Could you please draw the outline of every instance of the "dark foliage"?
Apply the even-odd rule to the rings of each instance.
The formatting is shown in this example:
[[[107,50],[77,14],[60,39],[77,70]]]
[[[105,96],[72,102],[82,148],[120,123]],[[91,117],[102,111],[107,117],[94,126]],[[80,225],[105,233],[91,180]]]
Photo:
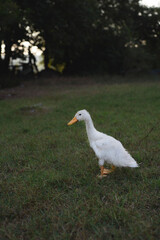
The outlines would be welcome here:
[[[0,72],[8,71],[9,59],[12,55],[20,56],[22,49],[17,48],[24,39],[29,41],[43,50],[45,59],[45,67],[47,70],[49,61],[52,59],[54,65],[59,64],[65,64],[65,69],[64,73],[74,74],[109,72],[107,73],[125,74],[126,72],[160,68],[159,64],[160,38],[160,8],[149,8],[139,5],[139,1],[121,0],[45,0],[37,0],[33,1],[29,0],[8,0],[4,1],[0,0],[0,41],[4,41],[6,48],[6,55],[5,60],[0,60]],[[16,50],[12,53],[11,46],[16,45]],[[38,33],[35,38],[32,33],[36,31]],[[28,25],[30,30],[26,30]]]

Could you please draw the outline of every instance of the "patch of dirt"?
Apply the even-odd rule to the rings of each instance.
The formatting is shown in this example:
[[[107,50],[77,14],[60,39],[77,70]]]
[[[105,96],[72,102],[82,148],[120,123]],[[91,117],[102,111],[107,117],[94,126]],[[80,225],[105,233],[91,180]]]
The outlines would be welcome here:
[[[18,86],[13,88],[3,89],[0,90],[0,100],[6,99],[23,98],[30,98],[40,96],[46,96],[58,91],[59,92],[62,90],[67,92],[71,90],[69,89],[79,90],[81,86],[81,88],[87,89],[87,87],[94,86],[97,88],[97,86],[104,84],[113,85],[111,84],[133,83],[135,82],[140,83],[149,82],[153,82],[153,79],[149,77],[147,78],[143,78],[145,77],[140,78],[116,76],[110,76],[106,75],[98,76],[86,76],[88,77],[77,76],[67,77],[54,75],[50,76],[44,75],[40,75],[40,77],[26,80],[20,82],[22,83]],[[155,78],[154,81],[155,83]]]
[[[97,84],[95,80],[90,77],[61,77],[41,78],[42,77],[35,79],[27,81],[23,81],[19,86],[12,88],[1,89],[0,92],[0,100],[8,99],[21,98],[30,98],[40,96],[44,96],[48,95],[53,92],[64,90],[64,89],[77,88],[77,86],[83,86]]]
[[[25,115],[30,115],[43,113],[48,111],[48,109],[41,104],[43,103],[37,103],[39,104],[35,104],[31,106],[26,106],[19,109],[20,113],[24,114]]]

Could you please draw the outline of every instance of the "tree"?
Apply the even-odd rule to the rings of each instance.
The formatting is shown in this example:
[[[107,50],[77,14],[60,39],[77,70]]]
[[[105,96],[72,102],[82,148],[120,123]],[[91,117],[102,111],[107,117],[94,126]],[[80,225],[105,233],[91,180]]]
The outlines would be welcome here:
[[[154,59],[158,59],[158,55],[157,51],[160,47],[159,29],[160,15],[159,9],[149,9],[143,6],[139,5],[139,0],[48,0],[8,0],[4,1],[0,0],[0,39],[5,41],[6,47],[6,53],[5,68],[6,70],[11,52],[11,46],[16,43],[19,51],[18,45],[24,39],[41,48],[44,52],[46,70],[51,59],[54,65],[58,64],[65,63],[65,73],[99,72],[120,73],[126,72],[133,64],[129,66],[125,61],[135,62],[142,54],[148,57],[154,54]],[[156,61],[150,57],[154,67]],[[138,56],[137,52],[141,53]]]
[[[39,31],[41,36],[44,40],[45,45],[45,49],[44,53],[45,57],[45,66],[47,69],[49,58],[53,58],[56,65],[65,61],[66,69],[70,69],[71,66],[81,54],[83,52],[86,45],[92,36],[91,34],[94,22],[96,18],[97,6],[97,0],[91,0],[93,1],[87,0],[82,1],[80,0],[55,0],[41,1],[43,0],[28,1],[22,0],[24,1],[17,1],[21,6],[24,9],[26,18],[29,19],[29,23],[35,31]]]

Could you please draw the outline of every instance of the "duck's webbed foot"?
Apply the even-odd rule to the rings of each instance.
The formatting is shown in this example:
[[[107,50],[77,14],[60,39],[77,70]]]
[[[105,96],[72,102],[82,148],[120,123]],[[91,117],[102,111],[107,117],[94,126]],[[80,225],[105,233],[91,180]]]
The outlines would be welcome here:
[[[108,176],[107,175],[115,170],[115,166],[112,166],[111,169],[107,169],[103,167],[105,166],[101,166],[101,175],[97,176],[100,178]]]

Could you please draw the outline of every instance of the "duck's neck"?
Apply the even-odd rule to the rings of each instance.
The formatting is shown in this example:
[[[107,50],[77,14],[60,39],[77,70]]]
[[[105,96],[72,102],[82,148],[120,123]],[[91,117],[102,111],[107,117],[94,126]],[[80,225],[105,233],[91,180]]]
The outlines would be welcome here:
[[[86,126],[86,129],[89,141],[92,142],[90,141],[94,140],[95,132],[96,134],[96,129],[95,128],[92,120],[90,116],[85,122]]]

